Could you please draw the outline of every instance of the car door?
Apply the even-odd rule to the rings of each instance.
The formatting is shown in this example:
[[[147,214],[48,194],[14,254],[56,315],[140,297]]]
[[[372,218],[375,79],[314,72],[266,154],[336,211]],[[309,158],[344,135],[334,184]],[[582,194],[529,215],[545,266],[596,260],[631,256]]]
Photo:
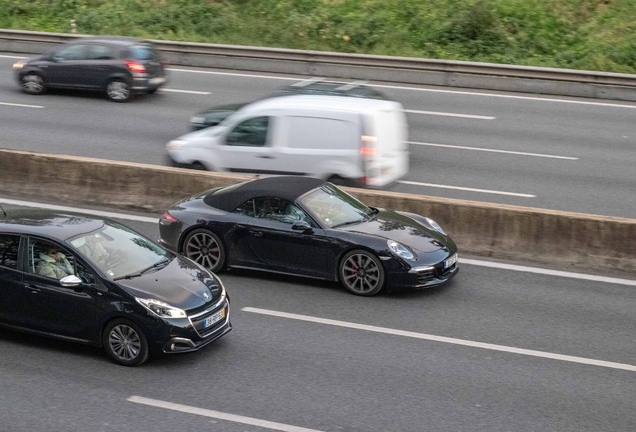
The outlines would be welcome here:
[[[331,241],[312,219],[298,207],[289,201],[276,197],[265,197],[255,199],[256,214],[248,223],[248,236],[250,247],[260,262],[260,266],[267,269],[286,273],[299,274],[316,277],[325,278],[329,277],[329,268],[328,263],[336,258],[332,256],[332,250],[329,246]],[[307,231],[300,231],[292,229],[293,223],[299,220],[303,220],[309,223],[313,229]]]
[[[271,144],[271,131],[273,124],[272,117],[266,116],[260,116],[242,120],[234,125],[229,131],[221,142],[218,149],[220,158],[218,162],[222,170],[227,171],[245,173],[258,173],[267,174],[276,172],[274,149]]]
[[[29,312],[28,308],[29,304],[29,296],[23,285],[23,275],[21,271],[19,250],[20,242],[20,236],[14,234],[0,233],[0,320],[4,322],[19,325],[25,325],[28,320]]]
[[[24,276],[24,284],[30,295],[30,309],[32,317],[32,327],[38,330],[78,340],[86,341],[91,340],[94,335],[93,329],[96,313],[97,299],[103,291],[100,287],[93,272],[88,265],[78,259],[76,255],[58,243],[48,240],[30,237],[28,241],[27,253],[28,269]],[[44,272],[42,262],[50,249],[55,249],[64,256],[70,265],[72,273],[84,280],[82,286],[77,288],[62,287],[59,279],[52,277],[51,272]],[[57,276],[64,276],[62,272]]]
[[[92,43],[87,46],[86,61],[77,66],[82,70],[82,79],[87,88],[101,89],[105,88],[107,79],[118,71],[122,70],[122,65],[119,59],[119,51],[114,47],[106,44]]]
[[[78,88],[87,87],[88,83],[87,77],[83,74],[86,64],[87,44],[74,44],[73,45],[65,46],[53,52],[50,57],[50,61],[46,66],[47,85],[57,87]]]

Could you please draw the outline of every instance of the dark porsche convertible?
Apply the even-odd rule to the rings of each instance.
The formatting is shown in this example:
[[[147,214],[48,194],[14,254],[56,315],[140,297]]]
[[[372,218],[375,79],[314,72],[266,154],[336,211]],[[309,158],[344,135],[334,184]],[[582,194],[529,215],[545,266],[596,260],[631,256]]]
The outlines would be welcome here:
[[[338,281],[353,294],[368,296],[377,294],[385,286],[389,289],[430,287],[446,282],[458,273],[456,245],[433,220],[414,214],[369,207],[327,181],[308,177],[281,176],[264,178],[206,191],[175,204],[160,219],[160,243],[169,249],[183,254],[213,272],[229,268],[245,268]]]

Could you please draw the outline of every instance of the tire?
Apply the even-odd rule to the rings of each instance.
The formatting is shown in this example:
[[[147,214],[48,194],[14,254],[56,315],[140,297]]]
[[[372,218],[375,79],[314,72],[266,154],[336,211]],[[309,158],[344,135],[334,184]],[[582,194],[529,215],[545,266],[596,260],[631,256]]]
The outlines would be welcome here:
[[[373,296],[380,292],[384,286],[385,278],[385,273],[381,262],[373,253],[359,249],[348,252],[342,259],[340,263],[339,272],[340,280],[345,288],[353,294],[363,296]]]
[[[218,236],[212,232],[206,229],[195,229],[187,235],[183,243],[183,255],[191,259],[204,267],[214,273],[222,272],[225,268],[226,262],[226,253],[222,242]]]
[[[119,79],[115,79],[108,82],[106,86],[106,94],[108,98],[112,101],[117,102],[125,102],[129,101],[132,96],[132,92],[129,84],[123,80]]]
[[[109,323],[105,328],[102,337],[103,346],[109,358],[116,363],[126,366],[138,366],[145,362],[149,356],[149,348],[146,337],[143,332],[137,325],[126,319],[115,319]]]
[[[43,79],[39,74],[35,73],[29,72],[22,77],[20,81],[23,90],[27,93],[33,95],[40,95],[46,92],[46,87]]]

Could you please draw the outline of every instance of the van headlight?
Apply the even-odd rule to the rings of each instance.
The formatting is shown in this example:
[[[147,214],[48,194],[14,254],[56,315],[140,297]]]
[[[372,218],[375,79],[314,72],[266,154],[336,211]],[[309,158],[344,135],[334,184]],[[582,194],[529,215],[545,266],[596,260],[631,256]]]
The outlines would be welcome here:
[[[446,235],[446,234],[439,224],[430,218],[426,217],[425,218],[425,219],[429,225],[435,229],[437,231],[444,235]]]
[[[179,150],[183,148],[183,147],[187,145],[187,141],[181,140],[172,140],[166,145],[166,149],[169,150]]]
[[[405,259],[412,260],[415,258],[413,253],[403,245],[397,242],[392,240],[388,240],[387,243],[388,246],[391,251],[398,256]]]
[[[136,301],[143,306],[149,311],[153,314],[159,317],[164,318],[186,318],[187,316],[185,311],[181,309],[171,306],[167,303],[152,299],[148,299],[136,298]]]

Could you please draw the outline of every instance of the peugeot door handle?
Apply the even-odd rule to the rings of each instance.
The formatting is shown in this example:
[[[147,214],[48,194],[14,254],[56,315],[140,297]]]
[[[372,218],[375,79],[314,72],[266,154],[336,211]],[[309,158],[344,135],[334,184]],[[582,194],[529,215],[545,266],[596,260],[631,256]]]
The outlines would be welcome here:
[[[38,286],[34,285],[26,285],[26,288],[30,290],[33,293],[37,293],[41,291],[41,290]]]
[[[250,230],[249,233],[254,236],[258,237],[262,237],[263,236],[263,232],[262,231]]]
[[[257,157],[261,158],[268,159],[272,159],[275,157],[268,155],[260,155]]]

